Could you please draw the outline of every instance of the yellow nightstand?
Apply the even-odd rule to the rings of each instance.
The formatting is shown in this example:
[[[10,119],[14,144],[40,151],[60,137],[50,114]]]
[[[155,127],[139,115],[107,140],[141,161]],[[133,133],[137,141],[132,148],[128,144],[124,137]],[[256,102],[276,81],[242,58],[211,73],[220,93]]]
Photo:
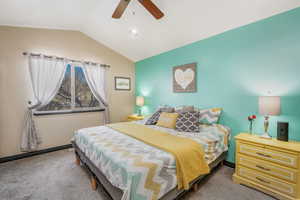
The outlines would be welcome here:
[[[129,115],[127,118],[127,120],[128,122],[133,121],[143,120],[144,118],[144,116],[140,116],[133,114],[134,115]]]
[[[265,139],[258,136],[242,133],[235,137],[236,141],[236,168],[233,177],[234,182],[255,188],[282,200],[300,200],[300,142],[285,142],[274,139]]]

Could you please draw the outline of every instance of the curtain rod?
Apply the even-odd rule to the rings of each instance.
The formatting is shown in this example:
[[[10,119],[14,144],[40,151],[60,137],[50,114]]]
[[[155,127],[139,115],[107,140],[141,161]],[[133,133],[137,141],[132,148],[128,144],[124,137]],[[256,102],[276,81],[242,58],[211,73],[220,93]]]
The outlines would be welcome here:
[[[85,64],[100,65],[100,66],[110,68],[110,65],[95,63],[96,62],[85,61],[75,60],[62,57],[52,56],[42,54],[38,54],[34,53],[23,52],[22,54],[25,56],[29,55],[34,56],[40,56],[42,55],[47,58],[51,58],[55,57],[56,59],[61,60],[65,59],[72,62],[84,63]]]

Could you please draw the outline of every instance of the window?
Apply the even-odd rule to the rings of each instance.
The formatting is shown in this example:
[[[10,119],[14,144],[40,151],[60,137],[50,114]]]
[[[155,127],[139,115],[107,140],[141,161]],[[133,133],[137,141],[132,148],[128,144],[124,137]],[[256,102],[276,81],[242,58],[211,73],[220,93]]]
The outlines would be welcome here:
[[[100,105],[100,104],[94,96],[91,91],[85,78],[82,68],[80,67],[68,65],[66,70],[62,84],[58,92],[49,104],[35,111],[34,114],[46,114],[71,113],[78,112],[99,111],[104,110]]]

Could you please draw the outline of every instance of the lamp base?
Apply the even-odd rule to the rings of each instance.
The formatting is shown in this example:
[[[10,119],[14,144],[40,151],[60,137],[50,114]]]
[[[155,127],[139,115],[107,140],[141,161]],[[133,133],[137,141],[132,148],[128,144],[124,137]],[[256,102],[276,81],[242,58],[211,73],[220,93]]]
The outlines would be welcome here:
[[[264,134],[260,136],[261,138],[268,139],[272,139],[270,135],[268,133],[264,133]]]
[[[138,116],[142,116],[141,108],[139,108],[138,111]]]

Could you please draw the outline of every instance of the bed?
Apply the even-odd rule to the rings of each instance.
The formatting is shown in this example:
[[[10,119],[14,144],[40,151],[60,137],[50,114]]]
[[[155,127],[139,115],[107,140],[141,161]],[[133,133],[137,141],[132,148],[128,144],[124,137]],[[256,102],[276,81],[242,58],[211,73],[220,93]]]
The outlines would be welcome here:
[[[107,126],[99,126],[95,127],[87,128],[76,131],[73,141],[77,162],[83,164],[88,168],[92,175],[91,181],[93,189],[96,189],[97,183],[101,184],[113,200],[157,199],[164,200],[168,200],[175,199],[187,190],[177,188],[176,165],[175,159],[173,155],[122,133]],[[228,128],[219,124],[211,125],[200,125],[200,133],[186,132],[179,132],[175,130],[152,125],[146,126],[154,130],[158,130],[173,135],[184,138],[188,138],[202,145],[205,153],[205,160],[211,169],[215,167],[225,159],[228,148],[228,141],[230,136],[230,132]],[[204,174],[194,179],[190,184],[191,187],[197,187],[197,183],[206,175]],[[130,123],[144,124],[143,120]]]

